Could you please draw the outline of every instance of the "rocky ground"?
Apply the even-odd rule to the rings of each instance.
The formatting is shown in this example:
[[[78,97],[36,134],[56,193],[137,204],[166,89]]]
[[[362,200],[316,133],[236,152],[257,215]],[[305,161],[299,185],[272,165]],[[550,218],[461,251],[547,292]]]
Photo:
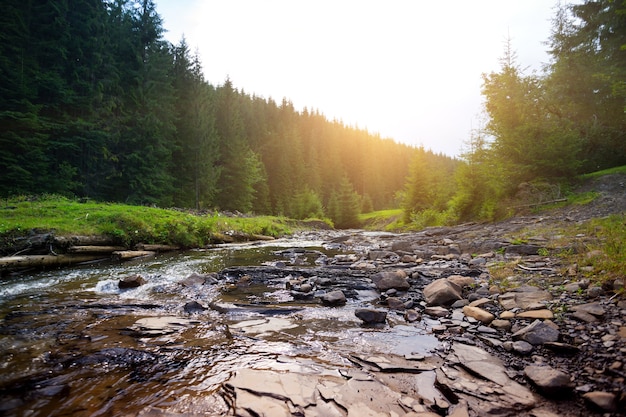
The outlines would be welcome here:
[[[503,222],[431,228],[419,232],[403,234],[324,230],[304,232],[299,238],[305,241],[325,241],[326,252],[296,247],[275,252],[276,259],[261,266],[230,267],[211,274],[197,274],[155,289],[191,300],[162,313],[158,303],[128,304],[121,306],[97,303],[88,307],[95,313],[85,316],[86,306],[72,301],[65,309],[32,313],[44,323],[33,328],[38,332],[59,332],[59,343],[39,361],[46,373],[14,381],[8,375],[9,387],[0,387],[0,415],[38,415],[31,410],[55,410],[57,415],[68,415],[72,409],[82,410],[77,415],[171,416],[402,416],[441,417],[514,416],[525,417],[626,416],[626,302],[623,276],[596,284],[603,273],[575,263],[561,254],[575,252],[584,257],[590,249],[588,236],[581,232],[565,239],[561,229],[596,218],[626,212],[626,175],[610,175],[586,183],[580,190],[600,193],[591,203],[517,216]],[[91,370],[122,381],[115,372],[132,371],[128,384],[94,406],[98,413],[83,410],[83,395],[92,391],[70,377]],[[19,339],[26,315],[17,312],[2,319],[0,331],[12,343]],[[210,363],[189,380],[180,373],[197,359]],[[120,279],[119,288],[145,286],[146,280],[136,274]],[[59,329],[53,323],[74,307],[78,312]],[[141,396],[150,387],[164,397],[163,401],[149,400]],[[75,328],[67,323],[75,317],[98,319]],[[185,396],[160,392],[176,384]],[[39,405],[51,401],[59,401],[59,410]],[[125,408],[130,397],[139,397],[138,405]],[[108,338],[122,344],[109,347]],[[195,384],[201,388],[184,391]]]
[[[339,380],[328,377],[247,370],[238,372],[224,386],[223,396],[237,415],[267,415],[269,409],[281,415],[319,415],[510,416],[552,417],[557,416],[625,415],[626,409],[626,299],[618,294],[625,281],[619,278],[599,286],[588,280],[576,265],[567,265],[558,253],[567,250],[585,251],[585,236],[579,235],[572,242],[554,234],[559,225],[580,223],[596,217],[626,212],[625,175],[603,177],[584,186],[601,194],[592,203],[524,216],[493,224],[470,224],[453,227],[431,228],[418,233],[397,234],[339,233],[329,240],[329,246],[355,253],[351,256],[320,260],[324,265],[289,282],[287,287],[302,298],[313,296],[326,305],[344,305],[347,299],[358,298],[354,289],[373,285],[381,296],[371,306],[354,311],[366,326],[396,326],[406,323],[429,323],[424,327],[442,342],[433,356],[364,355],[355,350],[351,360],[355,366],[351,375]],[[267,280],[269,270],[236,269],[222,272],[221,277]],[[490,273],[500,265],[508,265],[502,278]],[[324,274],[325,268],[343,272]],[[525,235],[523,243],[511,237]],[[301,387],[292,393],[294,384]]]

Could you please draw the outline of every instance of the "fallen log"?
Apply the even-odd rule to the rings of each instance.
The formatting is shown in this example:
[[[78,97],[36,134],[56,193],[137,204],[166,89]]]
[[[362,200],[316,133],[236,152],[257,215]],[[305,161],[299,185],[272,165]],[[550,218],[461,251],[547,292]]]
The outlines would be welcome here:
[[[87,254],[77,255],[67,254],[69,255],[28,255],[4,257],[0,258],[0,270],[11,270],[27,268],[39,268],[71,265],[75,264],[103,259],[102,255],[91,255]]]
[[[142,257],[152,256],[156,254],[154,251],[149,251],[125,250],[123,251],[116,251],[112,253],[113,259],[118,260],[125,260]]]
[[[56,244],[62,247],[77,246],[111,246],[119,243],[112,238],[108,236],[100,235],[93,235],[91,236],[54,236],[55,244]]]
[[[125,247],[115,246],[102,246],[90,245],[88,246],[72,246],[68,248],[68,252],[73,253],[100,253],[109,254],[116,251],[122,251],[126,249]]]
[[[135,246],[136,250],[149,251],[160,252],[177,251],[181,249],[179,246],[160,244],[142,244],[140,243]]]

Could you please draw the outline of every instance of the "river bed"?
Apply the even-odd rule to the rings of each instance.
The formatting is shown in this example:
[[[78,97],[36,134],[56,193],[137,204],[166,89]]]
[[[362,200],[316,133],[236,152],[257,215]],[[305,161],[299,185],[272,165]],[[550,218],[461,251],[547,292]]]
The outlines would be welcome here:
[[[0,280],[0,414],[12,416],[231,415],[235,407],[232,397],[224,387],[236,375],[246,372],[262,371],[282,378],[286,375],[310,375],[343,378],[355,371],[354,360],[382,354],[422,360],[440,345],[428,328],[438,322],[426,319],[416,324],[406,323],[400,316],[379,327],[364,327],[354,313],[355,309],[376,304],[379,294],[367,285],[355,285],[354,293],[341,308],[321,305],[315,296],[299,299],[288,289],[290,279],[297,278],[287,271],[296,264],[300,271],[347,256],[338,245],[327,245],[321,241],[301,239],[284,239],[270,242],[222,246],[209,249],[162,255],[123,263],[102,263],[63,269],[20,274]],[[266,266],[286,271],[271,279],[247,281],[247,276],[220,273],[210,285],[180,284],[192,275],[207,276],[237,266]],[[147,282],[137,288],[120,289],[118,284],[125,276],[142,276]],[[434,379],[434,374],[424,373],[421,378]]]

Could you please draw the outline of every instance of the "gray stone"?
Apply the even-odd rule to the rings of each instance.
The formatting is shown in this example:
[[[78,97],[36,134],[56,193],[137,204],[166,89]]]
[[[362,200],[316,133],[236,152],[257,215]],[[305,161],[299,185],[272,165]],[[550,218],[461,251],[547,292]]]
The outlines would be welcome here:
[[[423,293],[426,301],[428,305],[440,306],[443,305],[448,305],[454,302],[454,301],[462,299],[461,288],[452,282],[444,278],[440,278],[431,283],[424,288]]]
[[[146,283],[146,280],[140,275],[133,275],[131,276],[126,276],[119,280],[118,287],[121,289],[136,288]]]
[[[407,276],[405,272],[401,270],[396,271],[385,271],[374,274],[371,278],[378,290],[382,291],[386,291],[393,288],[395,289],[404,291],[409,289],[410,285],[407,279]]]
[[[366,308],[363,308],[355,310],[355,316],[362,320],[364,323],[368,324],[379,323],[383,323],[386,321],[387,313],[386,311],[382,311],[373,309]]]
[[[558,341],[560,332],[546,323],[536,319],[533,323],[516,332],[512,336],[514,340],[523,340],[533,345],[540,345],[547,342],[554,342]]]
[[[387,304],[390,310],[405,310],[405,305],[403,301],[399,298],[395,297],[390,297],[388,298],[387,299]]]
[[[344,305],[346,302],[346,298],[344,293],[340,290],[335,290],[330,292],[329,292],[322,295],[321,300],[324,305],[333,306]]]
[[[420,313],[413,309],[407,309],[404,314],[404,317],[406,321],[411,322],[419,321],[423,318],[422,317]]]
[[[188,313],[190,313],[202,311],[206,310],[207,308],[203,306],[199,303],[196,301],[190,301],[192,302],[187,302],[184,306],[184,311]]]
[[[524,355],[529,355],[533,350],[533,345],[525,341],[521,340],[520,341],[516,341],[512,343],[512,350],[519,354]]]
[[[531,365],[524,368],[524,373],[529,380],[541,391],[545,394],[552,395],[559,395],[572,390],[574,386],[569,376],[568,375],[549,366],[545,366]]]

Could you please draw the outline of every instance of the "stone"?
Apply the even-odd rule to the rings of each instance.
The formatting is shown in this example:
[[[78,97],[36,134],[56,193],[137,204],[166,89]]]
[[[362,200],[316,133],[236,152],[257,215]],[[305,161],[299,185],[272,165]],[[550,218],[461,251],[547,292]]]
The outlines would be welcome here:
[[[145,284],[147,281],[140,275],[134,275],[130,276],[126,276],[119,280],[118,287],[121,289],[137,288],[138,287]]]
[[[190,313],[203,311],[207,309],[207,308],[203,306],[199,303],[196,301],[192,301],[186,303],[183,308],[186,313]]]
[[[481,322],[486,324],[490,324],[496,317],[491,313],[478,307],[465,306],[463,308],[463,312],[466,316],[471,317]]]
[[[520,244],[518,245],[512,245],[508,246],[505,250],[505,254],[510,255],[510,254],[527,256],[532,255],[537,255],[539,250],[542,249],[538,245],[524,244]]]
[[[571,307],[571,310],[577,312],[582,311],[586,313],[590,314],[596,317],[603,317],[605,314],[605,310],[603,306],[598,303],[589,303],[585,304],[577,305]]]
[[[374,274],[371,278],[378,290],[382,291],[386,291],[393,288],[395,289],[404,291],[409,289],[410,285],[407,279],[407,274],[401,270],[396,271],[385,271]]]
[[[510,330],[512,325],[510,321],[509,320],[495,319],[491,322],[491,326],[497,329],[508,331]]]
[[[536,287],[530,286],[521,286],[499,296],[500,303],[504,309],[509,310],[515,308],[527,309],[531,306],[537,303],[542,303],[550,300],[554,297],[547,291],[542,290]]]
[[[405,310],[405,305],[403,301],[399,298],[395,297],[390,297],[388,298],[387,299],[387,304],[390,310]]]
[[[540,319],[550,319],[554,318],[554,315],[550,310],[546,309],[543,309],[539,310],[534,310],[522,312],[517,314],[516,316],[517,318]]]
[[[583,398],[589,403],[603,411],[617,411],[617,397],[615,394],[606,392],[598,391],[593,391],[584,394]]]
[[[422,317],[420,313],[413,309],[407,309],[404,314],[404,317],[406,321],[411,322],[419,321],[423,318]]]
[[[519,354],[524,355],[528,355],[533,352],[534,346],[529,343],[525,341],[516,341],[512,343],[512,350]]]
[[[501,313],[499,317],[504,320],[509,320],[515,318],[515,313],[511,311],[505,311]]]
[[[475,282],[474,278],[466,276],[458,275],[452,275],[448,277],[447,278],[448,281],[453,283],[461,288],[469,287],[475,284]]]
[[[572,317],[580,321],[582,321],[586,323],[594,323],[598,321],[598,319],[594,316],[584,311],[575,311],[572,315]]]
[[[355,310],[355,316],[362,320],[365,324],[383,323],[386,321],[387,313],[386,311],[377,310],[368,308],[361,308]]]
[[[446,317],[450,312],[446,308],[438,306],[432,306],[424,308],[424,313],[430,316],[435,317]]]
[[[554,342],[558,341],[560,335],[559,331],[548,324],[539,320],[535,320],[534,322],[518,331],[511,336],[515,340],[523,340],[533,345],[540,345],[547,342]]]
[[[423,294],[428,305],[440,306],[443,305],[448,305],[463,298],[461,294],[461,289],[459,286],[445,278],[440,278],[427,285],[423,290]]]
[[[346,298],[344,293],[340,290],[335,290],[324,294],[321,296],[321,300],[324,305],[331,306],[335,306],[344,305],[346,302]]]
[[[530,365],[524,368],[524,374],[537,388],[545,394],[552,395],[560,395],[564,393],[569,392],[575,387],[568,375],[549,366]]]

